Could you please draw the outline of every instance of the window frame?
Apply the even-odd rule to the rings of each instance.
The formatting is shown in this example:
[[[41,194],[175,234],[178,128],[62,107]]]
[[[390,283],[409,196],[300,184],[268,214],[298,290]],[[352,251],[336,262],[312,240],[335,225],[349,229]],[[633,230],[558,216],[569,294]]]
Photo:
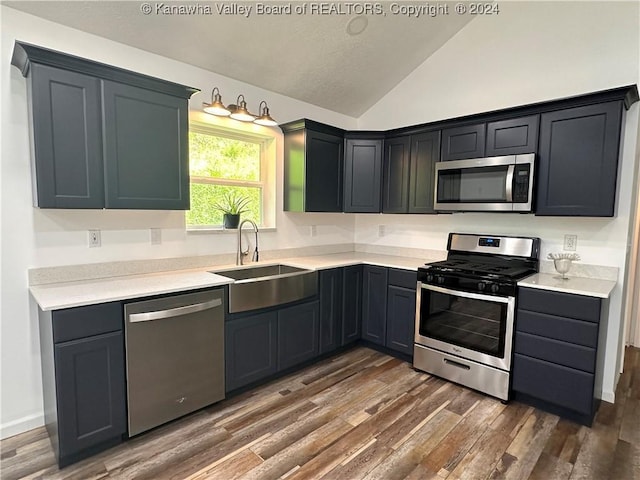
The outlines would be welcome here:
[[[219,137],[251,143],[258,144],[260,151],[260,180],[243,180],[212,177],[190,176],[189,181],[190,185],[195,183],[202,184],[259,188],[261,192],[261,221],[258,227],[271,229],[275,227],[275,187],[275,135],[267,135],[253,131],[248,131],[211,124],[191,119],[189,123],[189,133],[194,133]],[[185,211],[185,226],[187,231],[227,231],[236,232],[236,230],[225,230],[222,225],[191,225],[187,223]]]

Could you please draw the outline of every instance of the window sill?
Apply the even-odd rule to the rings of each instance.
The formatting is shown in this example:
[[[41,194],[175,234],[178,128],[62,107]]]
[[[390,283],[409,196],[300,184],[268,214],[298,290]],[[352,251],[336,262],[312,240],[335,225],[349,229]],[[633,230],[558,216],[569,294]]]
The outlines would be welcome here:
[[[225,229],[221,227],[200,227],[202,228],[194,227],[187,227],[186,232],[188,234],[229,234],[238,235],[238,229]],[[259,232],[275,232],[277,231],[276,227],[258,227]],[[250,232],[251,228],[247,226],[243,227],[243,232]]]

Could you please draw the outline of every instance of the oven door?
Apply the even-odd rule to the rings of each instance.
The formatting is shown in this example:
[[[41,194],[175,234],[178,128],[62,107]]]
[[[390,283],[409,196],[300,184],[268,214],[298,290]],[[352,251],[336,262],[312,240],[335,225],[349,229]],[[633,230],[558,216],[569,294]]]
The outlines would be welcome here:
[[[458,291],[418,282],[416,309],[415,343],[510,372],[515,305],[515,297],[503,297]]]

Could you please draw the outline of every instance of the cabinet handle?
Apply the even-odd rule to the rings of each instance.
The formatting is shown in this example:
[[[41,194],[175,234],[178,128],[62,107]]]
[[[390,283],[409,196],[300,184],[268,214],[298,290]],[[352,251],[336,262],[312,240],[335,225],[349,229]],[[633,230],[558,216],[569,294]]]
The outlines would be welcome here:
[[[210,301],[166,310],[148,312],[131,314],[128,317],[130,323],[142,322],[147,321],[163,319],[175,317],[202,311],[217,307],[222,305],[222,299],[217,298]]]

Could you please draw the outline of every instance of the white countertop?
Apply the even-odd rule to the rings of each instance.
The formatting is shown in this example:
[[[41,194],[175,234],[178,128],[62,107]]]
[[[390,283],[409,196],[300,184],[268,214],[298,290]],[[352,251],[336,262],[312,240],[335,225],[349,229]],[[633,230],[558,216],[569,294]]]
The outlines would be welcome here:
[[[602,298],[608,298],[616,284],[616,281],[579,277],[569,277],[565,281],[557,274],[537,273],[518,282],[518,286],[541,289]]]
[[[220,271],[237,267],[234,265],[217,265],[206,268],[114,277],[76,282],[55,283],[30,287],[30,292],[42,310],[46,311],[156,295],[218,286],[233,283],[234,280],[211,272]],[[430,259],[416,259],[408,257],[393,256],[355,252],[335,254],[280,259],[276,261],[259,262],[260,265],[270,265],[280,263],[313,270],[319,270],[361,264],[368,264],[402,269],[415,270]],[[255,262],[246,266],[256,266]]]
[[[68,282],[34,286],[30,286],[30,292],[42,310],[46,311],[149,296],[167,293],[180,292],[209,287],[213,287],[233,283],[233,279],[210,273],[205,270],[186,270],[180,271],[116,277],[78,282]]]
[[[46,311],[116,301],[225,285],[235,280],[210,272],[215,272],[237,267],[233,265],[213,265],[209,267],[138,275],[119,276],[93,280],[55,283],[30,287],[30,292],[41,308]],[[425,263],[440,260],[375,254],[360,252],[286,258],[275,261],[258,262],[261,266],[280,263],[313,270],[320,270],[361,264],[365,264],[416,271]],[[608,298],[616,283],[615,281],[570,276],[568,280],[561,280],[557,274],[538,273],[518,282],[519,286],[604,298]],[[255,262],[246,266],[256,266]]]

